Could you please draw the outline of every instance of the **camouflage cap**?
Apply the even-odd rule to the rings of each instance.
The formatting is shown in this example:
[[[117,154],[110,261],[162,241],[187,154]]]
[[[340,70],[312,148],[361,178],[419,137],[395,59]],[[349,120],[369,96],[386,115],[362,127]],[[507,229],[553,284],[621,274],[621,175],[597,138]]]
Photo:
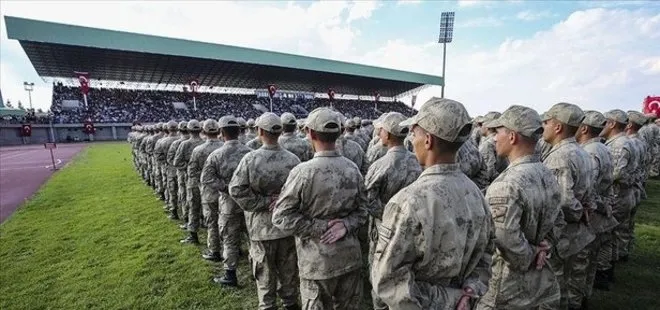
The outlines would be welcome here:
[[[198,120],[193,119],[188,122],[188,130],[194,132],[198,132],[202,130],[202,126]]]
[[[451,142],[464,142],[470,137],[471,130],[463,130],[467,127],[471,129],[472,125],[471,118],[462,103],[450,99],[433,97],[424,104],[416,115],[400,124],[402,126],[408,126],[417,125],[438,138]]]
[[[484,121],[484,116],[476,116],[478,117],[473,118],[472,122],[475,123],[483,123]]]
[[[178,125],[176,121],[172,120],[168,122],[166,126],[168,130],[173,131],[177,130],[178,129]]]
[[[656,121],[654,120],[658,119],[658,115],[654,113],[646,113],[645,115],[649,121]]]
[[[562,102],[554,105],[543,115],[543,122],[551,119],[555,119],[559,121],[564,124],[575,127],[579,127],[584,117],[584,113],[581,108],[576,105],[569,103]]]
[[[352,118],[354,119],[353,120],[356,126],[360,126],[362,125],[362,121],[360,117],[356,116]]]
[[[396,112],[390,112],[386,117],[382,119],[381,123],[382,125],[382,129],[393,135],[400,137],[405,137],[409,132],[409,128],[406,126],[401,126],[400,124],[407,119],[403,114]]]
[[[205,122],[204,120],[203,129],[205,133],[215,134],[219,133],[219,130],[220,128],[217,121],[213,119],[207,119]]]
[[[218,122],[220,128],[233,127],[237,127],[240,125],[239,124],[236,118],[232,115],[228,115],[221,117]]]
[[[605,116],[601,113],[597,111],[596,111],[586,110],[588,111],[584,111],[585,116],[583,122],[582,120],[582,124],[597,128],[604,128],[605,126],[606,120]]]
[[[497,119],[501,116],[501,113],[497,112],[488,112],[487,114],[482,117],[481,116],[481,121],[482,125],[489,128],[494,128],[491,126],[489,126],[489,123]]]
[[[296,118],[292,113],[286,112],[281,115],[281,120],[283,125],[292,125],[296,124]]]
[[[178,129],[181,131],[187,131],[188,127],[188,122],[184,121],[180,121],[178,125]]]
[[[387,116],[390,112],[388,112],[380,115],[377,119],[373,121],[373,126],[376,128],[380,128],[382,127],[382,123],[381,122],[383,118]]]
[[[628,122],[628,118],[627,114],[623,111],[619,109],[615,109],[604,113],[605,118],[609,120],[612,120],[619,123],[623,124],[627,124]]]
[[[298,127],[300,128],[304,128],[305,124],[305,119],[298,119],[297,122]]]
[[[643,113],[636,111],[628,111],[627,114],[629,122],[631,122],[641,126],[645,125],[648,121],[648,119]]]
[[[371,120],[362,120],[361,123],[362,126],[366,126],[371,124]]]
[[[317,132],[330,133],[338,133],[342,130],[340,129],[341,123],[340,119],[339,114],[327,108],[317,108],[310,113],[307,118],[306,123],[306,127]]]
[[[503,112],[500,117],[488,123],[489,128],[495,128],[504,127],[527,137],[538,139],[540,134],[542,134],[543,126],[540,115],[534,110],[530,108],[518,105],[513,105]]]
[[[266,112],[259,117],[255,122],[256,127],[260,128],[269,132],[279,133],[283,130],[283,126],[280,118],[275,114],[271,112]],[[239,120],[239,126],[240,124],[240,118]]]
[[[251,118],[249,118],[246,123],[247,126],[251,128],[253,128],[255,125],[255,120]]]
[[[236,119],[241,129],[242,129],[246,128],[247,124],[247,123],[244,118],[240,117],[237,117]]]
[[[350,128],[355,128],[357,127],[354,119],[350,118],[347,118],[344,123],[345,127]]]

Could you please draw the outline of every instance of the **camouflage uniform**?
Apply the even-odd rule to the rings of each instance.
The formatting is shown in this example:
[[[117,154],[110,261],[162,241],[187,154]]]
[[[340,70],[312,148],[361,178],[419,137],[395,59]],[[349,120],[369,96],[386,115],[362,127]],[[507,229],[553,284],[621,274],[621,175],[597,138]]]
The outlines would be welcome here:
[[[363,151],[366,150],[369,142],[369,139],[365,139],[365,137],[356,129],[356,125],[353,119],[349,119],[344,123],[347,130],[344,135],[345,139],[353,141],[359,144],[363,150]]]
[[[300,163],[298,157],[277,145],[264,144],[262,147],[247,154],[242,158],[231,180],[229,187],[230,195],[245,213],[246,224],[249,232],[253,275],[256,280],[260,309],[270,309],[276,307],[276,290],[285,306],[291,306],[297,303],[297,282],[298,274],[296,262],[295,242],[290,231],[283,231],[272,225],[270,206],[275,200],[274,196],[278,195],[291,169]],[[271,132],[279,133],[282,129],[281,119],[272,113],[266,113],[257,119],[256,124],[259,128]]]
[[[628,248],[628,253],[632,252],[635,242],[635,236],[634,232],[636,211],[639,204],[642,200],[647,198],[645,187],[646,181],[648,174],[647,168],[651,160],[648,156],[648,147],[644,139],[636,132],[635,132],[628,135],[634,147],[634,152],[636,156],[636,167],[635,178],[633,188],[634,204],[628,228],[628,234],[631,238]],[[628,117],[629,121],[642,127],[647,121],[646,117],[641,113],[636,111],[628,111]]]
[[[587,290],[587,296],[590,297],[596,276],[597,271],[601,271],[599,278],[599,285],[606,285],[607,281],[602,275],[602,272],[611,268],[612,246],[612,229],[619,223],[612,217],[612,209],[610,199],[612,189],[613,177],[612,157],[608,149],[602,142],[602,137],[596,137],[582,142],[582,146],[587,153],[591,156],[592,162],[592,182],[594,189],[592,192],[593,198],[596,208],[589,216],[590,227],[596,238],[589,247],[590,249],[589,264],[585,289]],[[585,118],[582,122],[582,124],[596,128],[603,128],[606,121],[605,117],[601,113],[594,111],[585,111]]]
[[[459,149],[456,156],[456,160],[459,164],[463,172],[481,189],[485,189],[488,183],[487,180],[487,168],[476,146],[471,143],[464,143]]]
[[[169,195],[167,179],[167,172],[168,168],[167,163],[167,154],[171,145],[178,137],[176,132],[178,124],[174,121],[171,121],[166,124],[166,130],[170,133],[163,138],[157,141],[154,150],[155,157],[157,165],[157,168],[160,172],[160,182],[159,195],[165,198],[166,203],[169,199]],[[167,203],[165,207],[166,211],[168,208]]]
[[[242,142],[240,143],[243,143],[248,147],[254,150],[259,149],[263,144],[260,139],[259,137],[255,137],[254,139],[250,140],[246,143]]]
[[[147,134],[139,140],[138,147],[138,153],[140,154],[141,168],[141,174],[146,183],[150,186],[152,185],[149,171],[149,159],[148,155],[146,151],[146,147],[148,143],[148,141],[152,139],[153,135],[153,125],[147,125]]]
[[[247,132],[244,135],[246,140],[249,141],[257,137],[257,135],[255,131],[255,123],[254,119],[251,118],[247,120],[246,124],[247,128]]]
[[[493,252],[493,224],[490,209],[479,189],[462,172],[458,164],[436,164],[425,169],[417,180],[391,198],[384,210],[383,220],[378,229],[379,237],[371,270],[371,280],[375,294],[391,309],[454,309],[461,298],[465,288],[471,288],[478,299],[486,292]],[[417,125],[433,135],[446,141],[465,142],[470,135],[458,135],[465,127],[470,125],[470,119],[465,109],[460,103],[446,99],[433,98],[422,106],[418,114],[400,125]]]
[[[353,141],[340,136],[336,142],[336,151],[341,155],[347,158],[357,165],[363,175],[367,173],[368,165],[366,159],[366,155],[360,146],[360,145]]]
[[[195,200],[199,201],[200,197],[193,197],[191,192],[188,189],[189,178],[188,173],[188,166],[194,148],[204,143],[204,140],[200,137],[201,125],[197,120],[192,120],[188,122],[188,129],[190,133],[190,138],[181,142],[178,147],[173,162],[174,166],[177,170],[177,174],[179,182],[179,195],[181,203],[181,211],[182,219],[184,223],[183,227],[187,227],[189,217],[190,201]]]
[[[577,144],[575,137],[569,137],[553,145],[543,162],[554,174],[560,186],[561,198],[560,204],[566,223],[555,252],[551,259],[552,266],[556,274],[562,291],[561,307],[580,308],[584,299],[588,293],[585,289],[590,250],[587,246],[595,239],[595,235],[588,227],[588,218],[584,214],[589,210],[593,210],[595,206],[592,200],[592,161],[588,153]],[[544,121],[554,119],[568,126],[579,127],[584,117],[584,112],[575,105],[567,103],[558,103],[544,114]]]
[[[157,196],[162,186],[162,178],[160,174],[160,170],[157,162],[156,157],[154,152],[156,143],[165,136],[162,130],[162,123],[158,123],[155,128],[156,128],[156,133],[151,139],[147,140],[147,143],[145,147],[145,151],[149,159],[148,166],[153,189],[155,189]]]
[[[656,118],[656,116],[652,114],[646,114],[649,119],[649,123],[641,128],[639,132],[640,137],[646,142],[647,146],[647,156],[649,159],[649,163],[647,169],[648,176],[653,177],[657,177],[660,171],[660,127],[653,122]]]
[[[366,153],[366,160],[368,165],[370,165],[377,160],[382,157],[387,153],[387,147],[381,142],[379,138],[376,138],[372,145],[369,146]],[[380,130],[379,126],[377,130]]]
[[[168,149],[166,158],[167,166],[167,183],[169,195],[168,196],[168,206],[171,219],[179,219],[179,209],[182,204],[180,194],[180,184],[185,183],[183,177],[179,183],[178,171],[174,166],[174,159],[178,148],[182,141],[186,141],[190,137],[187,132],[187,122],[182,122],[178,123],[179,136],[172,143]]]
[[[196,233],[199,228],[201,219],[207,219],[209,224],[217,227],[218,216],[217,197],[214,193],[207,192],[207,200],[203,200],[202,194],[201,173],[207,158],[214,151],[222,146],[223,142],[216,138],[209,137],[205,142],[195,147],[191,154],[187,169],[188,179],[186,184],[189,204],[188,225],[187,224],[188,231]],[[218,124],[215,120],[209,119],[203,123],[203,133],[219,134],[219,129]],[[219,245],[219,241],[212,245],[210,243],[213,239],[217,239],[218,233],[214,228],[208,231],[214,234],[213,238],[206,239],[210,250]],[[202,208],[202,203],[205,203],[203,211]],[[215,249],[214,253],[219,251],[219,249]]]
[[[284,231],[293,231],[296,241],[299,275],[301,280],[300,287],[303,309],[359,309],[362,295],[361,252],[357,234],[358,228],[366,222],[367,212],[367,201],[362,176],[356,165],[335,151],[322,151],[315,154],[313,159],[299,165],[292,169],[283,187],[272,217],[274,225]],[[340,133],[340,121],[335,112],[326,108],[318,108],[307,117],[307,127],[317,132]],[[328,229],[328,221],[341,218],[347,231],[343,238],[332,244],[321,243],[320,238]]]
[[[486,168],[483,179],[484,185],[487,186],[497,178],[498,176],[508,165],[507,159],[497,156],[495,145],[494,134],[491,134],[485,137],[482,137],[481,142],[479,146],[479,152]]]
[[[552,148],[552,146],[550,143],[546,142],[542,139],[539,139],[539,141],[537,141],[536,150],[536,154],[540,156],[541,162],[542,160],[543,162],[550,152]]]
[[[314,152],[312,146],[305,139],[301,139],[296,136],[294,132],[285,132],[281,134],[278,140],[278,144],[285,149],[291,152],[297,156],[302,163],[312,158]],[[296,120],[294,115],[290,113],[282,113],[281,120],[284,125],[297,125]]]

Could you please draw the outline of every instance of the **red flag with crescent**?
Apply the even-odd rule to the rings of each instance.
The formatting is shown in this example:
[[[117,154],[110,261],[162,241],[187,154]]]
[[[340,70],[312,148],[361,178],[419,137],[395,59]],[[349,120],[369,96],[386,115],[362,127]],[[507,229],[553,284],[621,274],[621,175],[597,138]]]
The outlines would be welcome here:
[[[191,88],[191,90],[193,94],[197,91],[199,86],[199,82],[195,79],[194,79],[190,81],[189,84]]]
[[[268,92],[270,97],[273,98],[275,95],[277,90],[275,86],[275,85],[272,84],[268,86]]]
[[[80,84],[81,90],[81,92],[85,95],[87,95],[89,91],[89,73],[87,72],[79,72],[75,71],[74,73],[77,77]]]
[[[95,129],[94,125],[91,120],[92,119],[87,119],[84,124],[83,127],[83,132],[87,134],[93,134],[95,133]]]
[[[334,101],[335,93],[333,89],[329,89],[328,92],[328,96],[331,101]]]
[[[21,136],[24,137],[29,137],[31,136],[32,128],[30,124],[22,124],[21,129]]]
[[[376,91],[374,97],[375,95],[375,101],[376,101],[378,102],[380,98],[380,94],[377,92]]]
[[[643,104],[643,112],[646,113],[651,113],[656,115],[660,118],[660,97],[658,96],[653,97],[649,96],[647,96],[644,101]]]

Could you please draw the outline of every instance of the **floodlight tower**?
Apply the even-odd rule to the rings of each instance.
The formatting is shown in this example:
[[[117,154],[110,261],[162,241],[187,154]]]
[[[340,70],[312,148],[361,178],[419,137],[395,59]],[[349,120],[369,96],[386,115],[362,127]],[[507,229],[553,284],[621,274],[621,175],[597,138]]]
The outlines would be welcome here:
[[[439,36],[438,43],[443,43],[443,53],[442,70],[442,74],[443,82],[441,90],[441,98],[444,98],[444,93],[446,80],[445,75],[446,51],[447,43],[451,43],[453,38],[453,32],[454,20],[455,12],[441,12],[441,18]]]
[[[28,92],[29,96],[29,99],[30,109],[34,108],[32,106],[31,93],[35,84],[33,82],[29,83],[28,82],[24,82],[24,90]]]

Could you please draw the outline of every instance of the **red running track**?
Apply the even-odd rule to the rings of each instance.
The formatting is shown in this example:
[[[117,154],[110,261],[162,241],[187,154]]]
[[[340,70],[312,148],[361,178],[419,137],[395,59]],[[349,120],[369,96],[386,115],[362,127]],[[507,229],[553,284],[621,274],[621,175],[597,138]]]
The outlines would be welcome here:
[[[49,178],[54,172],[52,169],[52,162],[49,150],[45,149],[43,144],[41,145],[17,146],[4,147],[0,148],[0,223],[4,222],[12,213],[36,192]],[[53,150],[56,165],[59,169],[66,164],[81,150],[88,144],[80,143],[78,144],[58,144],[56,149]]]

